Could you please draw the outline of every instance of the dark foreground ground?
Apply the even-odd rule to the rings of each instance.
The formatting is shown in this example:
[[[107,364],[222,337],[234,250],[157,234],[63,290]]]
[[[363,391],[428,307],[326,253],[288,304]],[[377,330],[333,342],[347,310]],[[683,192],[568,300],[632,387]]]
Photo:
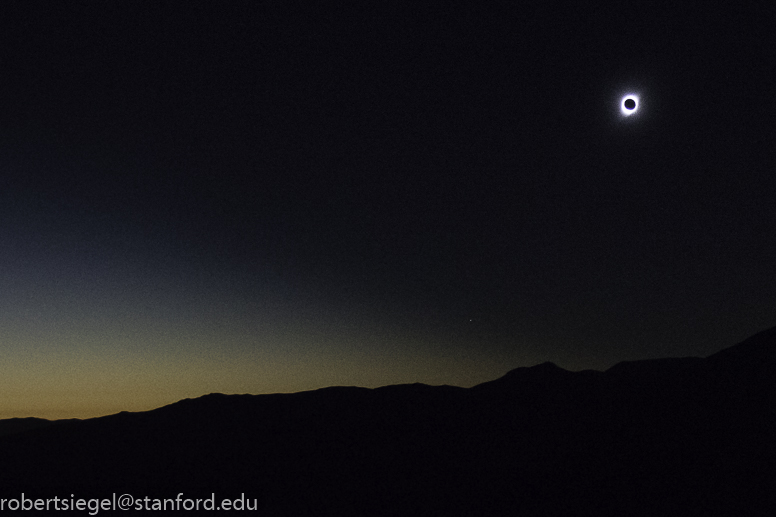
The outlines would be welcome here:
[[[124,413],[82,421],[0,420],[0,498],[37,497],[111,497],[112,493],[163,498],[225,497],[258,500],[259,509],[237,515],[483,515],[547,516],[604,515],[776,515],[776,327],[707,358],[667,359],[621,363],[606,371],[569,372],[549,363],[514,370],[499,379],[467,389],[447,386],[402,385],[379,388],[335,387],[294,394],[260,395],[209,395],[141,413]]]

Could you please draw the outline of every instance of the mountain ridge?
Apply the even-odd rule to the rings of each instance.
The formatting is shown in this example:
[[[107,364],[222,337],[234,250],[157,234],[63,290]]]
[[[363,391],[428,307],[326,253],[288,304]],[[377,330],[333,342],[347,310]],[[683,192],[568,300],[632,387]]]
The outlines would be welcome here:
[[[143,412],[117,414],[58,425],[35,421],[38,427],[0,436],[0,487],[48,497],[56,491],[98,495],[119,489],[168,497],[178,494],[243,494],[260,499],[262,510],[271,515],[466,515],[477,514],[504,515],[635,514],[725,515],[744,510],[750,514],[772,502],[766,484],[776,480],[776,448],[772,439],[776,425],[775,378],[758,374],[776,367],[766,359],[776,346],[776,332],[772,329],[708,358],[673,358],[619,363],[606,371],[571,372],[549,362],[512,370],[498,379],[467,388],[416,383],[369,388],[338,386],[290,394],[232,395],[213,393]],[[609,495],[601,499],[602,486]]]

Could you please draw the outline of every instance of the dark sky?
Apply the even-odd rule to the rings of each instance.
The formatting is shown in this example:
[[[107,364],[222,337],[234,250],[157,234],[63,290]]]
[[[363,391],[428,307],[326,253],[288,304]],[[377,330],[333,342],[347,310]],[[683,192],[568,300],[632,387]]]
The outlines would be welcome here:
[[[776,146],[774,84],[776,6],[771,2],[712,3],[697,11],[681,2],[437,2],[205,2],[3,2],[0,12],[0,339],[0,416],[81,417],[150,408],[210,392],[259,393],[308,389],[337,384],[371,386],[408,382],[469,386],[548,359],[567,369],[605,369],[618,361],[667,356],[708,355],[776,323]],[[639,112],[626,119],[618,108],[627,93],[639,95]]]

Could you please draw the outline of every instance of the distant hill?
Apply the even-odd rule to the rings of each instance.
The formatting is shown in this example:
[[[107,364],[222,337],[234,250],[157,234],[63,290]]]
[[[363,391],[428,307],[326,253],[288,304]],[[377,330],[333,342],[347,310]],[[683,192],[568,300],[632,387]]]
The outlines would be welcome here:
[[[543,515],[767,515],[775,515],[776,458],[776,327],[709,357],[623,362],[605,371],[570,372],[550,363],[512,370],[499,379],[470,388],[416,384],[377,388],[335,387],[293,394],[251,395],[212,394],[140,413],[123,413],[80,421],[52,423],[35,418],[0,421],[0,497],[70,495],[78,497],[109,497],[113,492],[164,498],[206,496],[258,499],[261,515]]]
[[[4,419],[0,420],[0,437],[7,435],[51,425],[54,421],[38,418],[30,417],[28,418],[18,418]]]

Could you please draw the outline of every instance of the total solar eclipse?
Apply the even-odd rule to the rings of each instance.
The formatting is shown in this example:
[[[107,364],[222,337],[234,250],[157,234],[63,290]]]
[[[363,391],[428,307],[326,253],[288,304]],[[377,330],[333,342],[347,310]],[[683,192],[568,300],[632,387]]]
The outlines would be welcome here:
[[[639,107],[639,101],[638,96],[630,94],[623,97],[621,101],[621,111],[622,115],[626,116],[630,116],[634,114],[638,111]]]

